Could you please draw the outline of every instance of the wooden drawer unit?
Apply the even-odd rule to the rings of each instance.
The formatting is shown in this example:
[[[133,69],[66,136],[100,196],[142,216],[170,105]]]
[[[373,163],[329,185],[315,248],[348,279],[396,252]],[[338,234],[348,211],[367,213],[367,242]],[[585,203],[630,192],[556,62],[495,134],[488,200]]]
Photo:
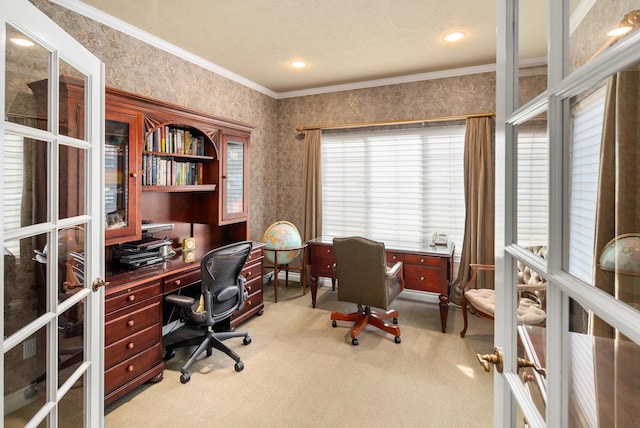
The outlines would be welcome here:
[[[162,310],[161,301],[162,280],[156,280],[130,287],[125,287],[112,292],[107,292],[105,303],[105,404],[109,404],[132,389],[149,380],[159,381],[162,377],[163,366],[162,357],[161,328]]]
[[[391,266],[392,266],[397,262],[403,262],[404,260],[404,255],[401,253],[389,251],[386,251],[386,257],[387,263]]]
[[[403,270],[405,282],[405,287],[408,289],[431,292],[440,293],[441,289],[441,276],[442,274],[439,268],[435,267],[414,265],[404,264]]]
[[[254,315],[261,315],[264,309],[263,296],[263,283],[262,279],[263,257],[263,250],[264,244],[260,243],[254,243],[251,253],[241,273],[246,280],[245,287],[248,293],[248,297],[244,304],[242,310],[233,313],[231,319],[231,326],[234,327]]]
[[[335,259],[333,247],[332,245],[313,245],[309,247],[309,257],[311,261],[311,276],[320,276],[332,278],[335,278],[336,273],[333,267],[335,263]]]
[[[164,293],[165,295],[173,292],[179,289],[193,285],[201,282],[201,272],[200,265],[196,264],[194,269],[189,271],[167,276],[164,280]]]
[[[108,394],[114,391],[120,387],[140,377],[144,378],[144,375],[151,369],[157,365],[162,363],[162,345],[158,342],[151,347],[120,363],[112,367],[105,370],[105,393]]]

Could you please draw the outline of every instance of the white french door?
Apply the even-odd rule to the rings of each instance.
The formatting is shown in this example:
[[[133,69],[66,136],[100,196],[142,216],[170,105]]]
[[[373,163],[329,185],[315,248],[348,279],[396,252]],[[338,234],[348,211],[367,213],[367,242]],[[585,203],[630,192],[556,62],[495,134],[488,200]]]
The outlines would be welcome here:
[[[640,391],[638,376],[640,353],[640,208],[638,165],[640,161],[640,114],[640,32],[636,29],[622,36],[607,36],[607,31],[620,25],[640,4],[639,0],[498,0],[496,159],[496,302],[495,345],[503,351],[503,371],[494,370],[495,427],[524,426],[577,427],[631,426],[637,422],[637,409],[632,400]],[[518,215],[518,188],[527,185],[527,178],[517,171],[520,158],[518,139],[520,132],[534,123],[546,125],[547,137],[542,143],[549,155],[545,219],[549,228],[542,244],[549,246],[546,259],[537,257],[527,249],[528,243],[519,232],[528,227]],[[548,67],[547,89],[531,100],[521,100],[520,84],[524,75],[518,67],[520,47],[526,44],[527,7],[547,9]],[[516,328],[516,262],[524,263],[542,275],[547,282],[546,305],[547,318],[545,327]],[[518,330],[532,332],[524,335],[539,345],[536,355],[546,368],[546,377],[536,374],[523,376],[517,358],[524,357],[523,335]],[[591,116],[586,115],[597,104],[606,106]],[[613,248],[615,256],[608,260],[605,254]],[[534,391],[544,390],[546,398]],[[640,10],[631,21],[640,19]]]
[[[103,392],[103,349],[104,289],[103,284],[104,236],[102,131],[104,120],[104,70],[100,61],[26,0],[0,0],[0,15],[2,19],[0,73],[2,77],[1,105],[0,216],[2,224],[0,239],[3,243],[2,276],[0,282],[3,316],[0,320],[2,355],[0,359],[3,426],[96,427],[104,425]],[[61,75],[71,75],[84,81],[74,103],[69,103],[59,84]]]

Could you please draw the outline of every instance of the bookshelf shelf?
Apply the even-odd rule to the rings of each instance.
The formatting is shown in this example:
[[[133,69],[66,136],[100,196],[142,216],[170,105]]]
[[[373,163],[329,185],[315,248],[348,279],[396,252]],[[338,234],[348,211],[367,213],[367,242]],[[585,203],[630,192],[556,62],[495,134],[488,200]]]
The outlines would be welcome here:
[[[211,156],[199,155],[192,155],[172,153],[146,151],[145,151],[144,152],[145,155],[149,155],[168,158],[177,159],[182,159],[186,160],[199,161],[203,162],[215,160],[215,157]]]
[[[162,186],[142,186],[142,192],[154,192],[171,193],[194,192],[214,192],[217,186],[214,184],[205,184],[201,185],[192,185],[176,186],[172,185]]]

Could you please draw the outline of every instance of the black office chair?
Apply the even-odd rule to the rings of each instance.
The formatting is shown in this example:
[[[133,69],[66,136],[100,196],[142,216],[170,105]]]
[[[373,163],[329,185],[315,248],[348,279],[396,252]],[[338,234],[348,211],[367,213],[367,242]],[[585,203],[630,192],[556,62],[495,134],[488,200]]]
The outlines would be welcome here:
[[[177,342],[166,347],[165,359],[168,360],[174,357],[176,348],[199,345],[181,369],[180,381],[184,384],[190,380],[190,374],[189,369],[201,354],[206,351],[206,356],[210,356],[213,348],[224,352],[236,362],[235,369],[238,373],[243,370],[244,365],[239,356],[221,342],[227,339],[237,337],[243,337],[243,345],[251,344],[251,339],[246,332],[214,332],[214,326],[228,319],[234,311],[242,308],[248,294],[244,287],[246,280],[240,274],[252,248],[252,242],[246,241],[215,249],[206,254],[201,262],[201,298],[197,298],[178,294],[172,294],[165,297],[165,301],[177,306],[181,312],[180,317],[187,322],[198,326],[206,330],[204,336],[199,336]]]

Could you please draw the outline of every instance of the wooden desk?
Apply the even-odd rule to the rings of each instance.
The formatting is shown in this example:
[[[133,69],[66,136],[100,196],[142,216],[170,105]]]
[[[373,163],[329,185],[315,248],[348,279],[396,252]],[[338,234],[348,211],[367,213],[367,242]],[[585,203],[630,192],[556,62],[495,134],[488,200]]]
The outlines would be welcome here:
[[[385,246],[388,263],[403,262],[403,273],[405,281],[405,288],[413,290],[439,294],[440,304],[440,312],[442,332],[445,333],[448,314],[450,287],[453,276],[453,257],[455,246],[451,241],[448,246],[428,246],[424,248],[415,248],[392,243]],[[319,277],[336,278],[335,272],[333,268],[335,261],[332,238],[323,236],[308,241],[307,262],[310,266],[310,275],[312,302],[312,307],[316,307],[317,290]]]
[[[147,381],[156,382],[162,380],[164,366],[163,359],[164,349],[162,337],[163,315],[163,296],[181,289],[199,284],[201,279],[200,262],[206,253],[215,247],[196,247],[194,261],[186,262],[180,253],[162,263],[129,271],[117,269],[112,269],[107,272],[108,285],[105,296],[105,404],[108,405]],[[265,244],[254,242],[254,246],[241,274],[247,279],[245,286],[249,295],[242,310],[233,313],[230,322],[232,328],[253,315],[261,315],[264,309],[262,281],[262,249]]]
[[[570,333],[570,345],[568,407],[569,426],[629,427],[638,425],[637,397],[640,393],[640,346],[633,342],[599,337],[576,333]],[[546,367],[546,329],[542,327],[520,325],[518,329],[518,337],[526,358],[531,361],[537,361],[541,367]],[[542,415],[545,415],[547,380],[526,369],[524,378],[528,383],[533,399]]]

